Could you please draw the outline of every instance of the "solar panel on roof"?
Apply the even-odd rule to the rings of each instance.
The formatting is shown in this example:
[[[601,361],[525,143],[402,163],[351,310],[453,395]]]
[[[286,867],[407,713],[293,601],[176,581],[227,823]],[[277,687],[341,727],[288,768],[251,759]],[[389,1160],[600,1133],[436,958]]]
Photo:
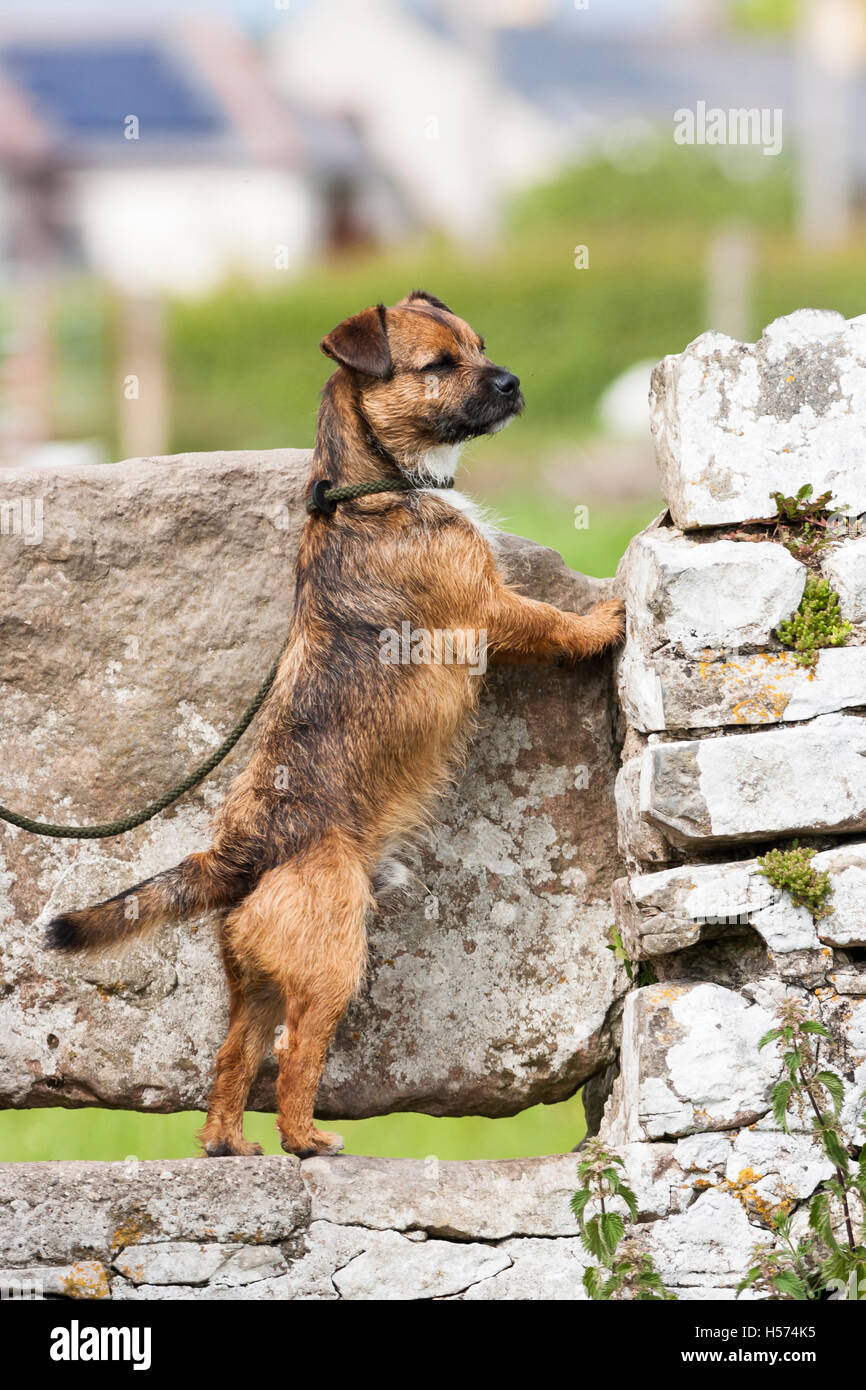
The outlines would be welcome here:
[[[41,45],[20,42],[4,44],[0,50],[0,61],[13,81],[28,94],[35,105],[72,134],[87,137],[116,136],[122,129],[124,118],[132,113],[139,118],[142,135],[203,137],[220,133],[227,123],[215,102],[184,74],[179,64],[158,43],[126,42],[97,44]]]

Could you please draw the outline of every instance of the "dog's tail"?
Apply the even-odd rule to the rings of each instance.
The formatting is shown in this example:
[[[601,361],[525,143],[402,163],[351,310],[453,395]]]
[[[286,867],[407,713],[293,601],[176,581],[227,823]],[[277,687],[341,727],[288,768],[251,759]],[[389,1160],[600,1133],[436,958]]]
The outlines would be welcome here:
[[[81,910],[63,913],[49,922],[45,944],[48,948],[70,953],[118,948],[166,923],[238,901],[244,892],[238,875],[226,872],[211,850],[189,856],[176,866],[160,873],[109,899]]]

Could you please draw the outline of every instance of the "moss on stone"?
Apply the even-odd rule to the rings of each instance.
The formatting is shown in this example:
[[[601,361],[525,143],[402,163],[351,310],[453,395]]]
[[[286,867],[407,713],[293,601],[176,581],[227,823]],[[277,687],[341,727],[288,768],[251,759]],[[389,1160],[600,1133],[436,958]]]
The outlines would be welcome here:
[[[791,617],[778,625],[777,634],[780,642],[794,652],[795,659],[804,666],[815,667],[818,649],[845,646],[851,631],[851,624],[841,618],[839,599],[827,580],[808,576],[799,608]]]
[[[825,917],[831,912],[830,902],[831,888],[829,873],[815,869],[811,862],[815,850],[799,847],[796,841],[789,850],[774,849],[757,859],[758,870],[775,888],[788,891],[795,906],[806,906],[815,921]]]

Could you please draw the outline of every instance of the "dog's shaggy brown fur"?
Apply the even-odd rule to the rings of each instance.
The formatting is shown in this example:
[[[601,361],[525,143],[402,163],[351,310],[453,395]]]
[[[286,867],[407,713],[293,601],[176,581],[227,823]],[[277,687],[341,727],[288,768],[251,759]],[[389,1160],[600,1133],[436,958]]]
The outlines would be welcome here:
[[[297,589],[290,640],[257,724],[253,752],[216,817],[211,848],[110,900],[53,920],[48,944],[65,951],[110,949],[171,919],[221,908],[221,944],[230,993],[230,1027],[221,1050],[202,1144],[210,1156],[261,1152],[243,1138],[242,1121],[249,1090],[279,1024],[277,1122],[285,1150],[301,1155],[339,1151],[341,1138],[314,1127],[314,1104],[328,1046],[365,969],[365,919],[395,847],[420,824],[450,774],[461,734],[478,702],[480,681],[466,663],[383,664],[379,636],[386,629],[486,631],[491,660],[577,660],[600,652],[622,636],[622,608],[618,601],[603,602],[583,618],[520,596],[504,582],[484,533],[450,492],[437,490],[462,440],[497,430],[524,406],[517,379],[489,361],[479,336],[439,300],[418,290],[392,308],[372,307],[340,324],[321,345],[338,364],[323,393],[310,484],[327,477],[335,485],[409,475],[431,485],[413,493],[384,493],[341,504],[334,515],[313,514],[304,528],[297,563]]]

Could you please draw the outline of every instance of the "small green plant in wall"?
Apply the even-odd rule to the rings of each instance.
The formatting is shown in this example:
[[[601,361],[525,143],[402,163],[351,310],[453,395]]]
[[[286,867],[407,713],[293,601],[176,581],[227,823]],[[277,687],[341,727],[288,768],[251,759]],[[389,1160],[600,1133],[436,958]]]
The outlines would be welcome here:
[[[825,871],[817,871],[811,862],[816,850],[798,846],[796,839],[788,850],[774,849],[757,859],[758,870],[775,888],[789,892],[795,906],[805,906],[816,921],[829,915],[832,910],[830,899],[832,892],[829,874]]]
[[[801,604],[791,618],[779,624],[777,634],[781,643],[793,651],[797,661],[808,668],[816,665],[818,649],[845,646],[851,631],[851,624],[841,618],[838,597],[827,580],[808,575]]]
[[[779,520],[789,524],[804,524],[811,521],[824,520],[832,494],[831,491],[826,491],[815,498],[812,497],[813,489],[811,484],[805,483],[794,496],[786,496],[780,491],[772,491],[769,495],[776,504]]]
[[[650,1255],[627,1236],[626,1218],[616,1206],[624,1205],[632,1223],[637,1220],[637,1203],[634,1193],[624,1182],[624,1161],[594,1138],[585,1147],[578,1171],[581,1186],[572,1198],[571,1206],[578,1223],[583,1247],[600,1263],[585,1270],[583,1284],[590,1298],[596,1301],[675,1301],[676,1295],[666,1289]]]
[[[656,983],[657,977],[649,962],[634,962],[628,957],[618,926],[614,924],[608,929],[609,942],[607,947],[614,955],[617,961],[623,964],[630,982],[640,987]]]
[[[777,508],[774,537],[779,540],[795,558],[806,564],[816,564],[822,551],[832,543],[833,537],[830,527],[833,517],[848,509],[843,505],[835,504],[833,514],[828,510],[832,494],[829,490],[813,498],[813,486],[807,483],[802,486],[794,496],[786,496],[780,490],[769,493]]]

